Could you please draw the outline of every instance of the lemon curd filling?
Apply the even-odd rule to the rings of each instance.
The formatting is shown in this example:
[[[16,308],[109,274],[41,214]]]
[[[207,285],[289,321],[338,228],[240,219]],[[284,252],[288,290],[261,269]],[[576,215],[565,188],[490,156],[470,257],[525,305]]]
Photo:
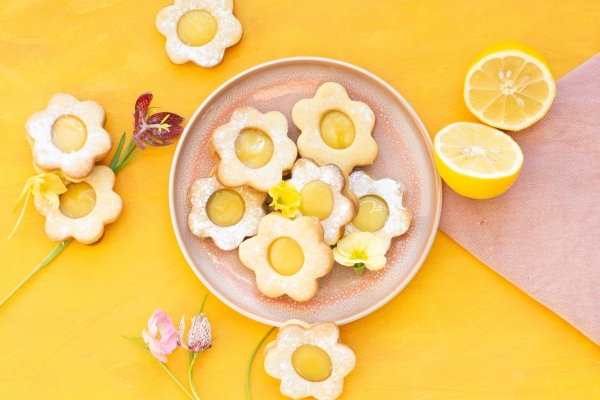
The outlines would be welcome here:
[[[321,221],[327,219],[331,214],[334,206],[333,193],[329,185],[322,181],[318,180],[314,180],[307,183],[300,192],[300,195],[302,200],[299,209],[303,215],[316,217]]]
[[[364,232],[376,232],[383,228],[388,217],[389,212],[387,203],[380,197],[373,195],[367,195],[360,198],[360,207],[357,215],[352,222],[355,227]]]
[[[304,263],[304,254],[302,249],[296,241],[288,237],[281,237],[272,242],[268,250],[268,261],[274,271],[283,276],[290,276],[296,274],[302,267]]]
[[[352,144],[355,138],[355,128],[351,119],[345,113],[335,110],[331,110],[324,114],[320,123],[320,133],[325,143],[330,147],[336,149],[346,149]]]
[[[84,123],[77,117],[70,115],[65,115],[58,118],[53,124],[51,132],[51,141],[58,149],[64,153],[69,153],[80,150],[84,145],[87,139],[87,129]]]
[[[80,183],[75,183],[68,187],[67,191],[60,195],[60,211],[66,216],[73,219],[78,219],[84,217],[90,213],[94,207],[96,202],[96,193],[92,186],[85,182],[78,182]]]
[[[208,44],[216,35],[218,27],[217,21],[215,19],[210,13],[202,10],[193,10],[184,14],[180,19],[177,26],[177,34],[180,40],[185,44],[189,46],[196,47],[202,46]]]
[[[242,218],[245,212],[245,203],[240,194],[233,190],[229,189],[224,189],[216,191],[212,194],[207,202],[206,207],[207,214],[210,220],[215,224],[224,227],[232,226],[238,223]]]
[[[309,381],[318,382],[325,380],[332,374],[332,362],[328,353],[320,347],[309,344],[304,344],[295,350],[292,356],[292,364],[296,372],[303,378]]]
[[[236,138],[235,147],[236,155],[241,162],[246,166],[253,169],[261,168],[267,164],[272,157],[274,150],[273,142],[267,134],[259,130],[251,128],[248,128],[241,131]]]

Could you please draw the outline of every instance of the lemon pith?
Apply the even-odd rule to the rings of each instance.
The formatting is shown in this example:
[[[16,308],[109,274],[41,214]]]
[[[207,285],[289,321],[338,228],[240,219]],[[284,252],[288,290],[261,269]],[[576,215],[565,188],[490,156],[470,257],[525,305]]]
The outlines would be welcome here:
[[[502,129],[516,131],[526,128],[544,116],[550,107],[554,98],[556,90],[555,84],[547,62],[541,53],[526,45],[516,42],[501,42],[487,49],[476,57],[469,69],[465,80],[464,91],[465,102],[470,111],[484,123]]]
[[[483,199],[494,197],[506,191],[518,177],[523,161],[523,155],[518,145],[505,133],[482,124],[460,122],[449,125],[438,132],[434,140],[434,159],[441,177],[453,190],[462,195],[470,198]]]

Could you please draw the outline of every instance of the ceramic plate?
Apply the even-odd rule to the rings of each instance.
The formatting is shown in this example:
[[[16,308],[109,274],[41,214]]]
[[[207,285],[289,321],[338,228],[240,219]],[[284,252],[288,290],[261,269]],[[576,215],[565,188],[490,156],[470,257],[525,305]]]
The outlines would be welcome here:
[[[431,142],[425,128],[412,108],[391,86],[367,71],[346,63],[328,59],[303,57],[277,60],[254,67],[234,77],[220,87],[203,102],[189,121],[179,143],[172,165],[169,192],[172,223],[181,249],[192,269],[209,290],[229,306],[246,316],[270,325],[279,326],[287,320],[294,318],[312,323],[324,320],[344,324],[365,316],[385,304],[403,289],[417,272],[429,251],[438,227],[441,207],[441,182],[434,165]],[[299,303],[286,296],[275,298],[266,297],[257,289],[254,273],[239,261],[237,250],[225,252],[216,247],[211,239],[201,240],[188,231],[187,220],[191,207],[187,200],[188,189],[197,178],[209,176],[213,163],[207,153],[207,145],[214,129],[228,121],[234,109],[243,105],[252,105],[264,113],[277,109],[288,118],[289,136],[295,141],[299,133],[291,119],[291,109],[299,99],[312,98],[320,84],[334,80],[345,87],[351,99],[364,102],[373,109],[376,119],[373,135],[379,145],[379,154],[373,165],[363,169],[377,179],[388,177],[404,182],[407,188],[406,205],[413,215],[413,222],[408,232],[393,241],[387,256],[388,262],[385,268],[376,272],[367,270],[358,278],[351,268],[336,264],[328,275],[320,279],[318,292],[310,301]]]

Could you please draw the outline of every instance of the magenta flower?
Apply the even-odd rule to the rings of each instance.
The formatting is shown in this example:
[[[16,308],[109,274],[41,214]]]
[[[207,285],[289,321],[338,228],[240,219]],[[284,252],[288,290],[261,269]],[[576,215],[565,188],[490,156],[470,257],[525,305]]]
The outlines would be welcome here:
[[[144,329],[142,333],[142,337],[144,341],[148,346],[151,353],[158,359],[164,363],[167,362],[167,355],[171,354],[177,347],[178,335],[172,320],[166,313],[159,308],[153,314],[149,319],[147,328]]]
[[[185,318],[183,315],[180,324],[178,334],[177,344],[185,348],[194,353],[198,353],[211,347],[212,337],[211,326],[205,314],[201,313],[193,318],[192,319],[192,327],[191,327],[187,337],[187,347],[183,342],[183,337],[185,326]]]
[[[134,118],[134,127],[133,138],[138,148],[145,149],[147,145],[156,146],[163,146],[173,144],[170,140],[178,136],[182,133],[184,128],[180,125],[186,119],[176,114],[167,112],[159,112],[148,117],[148,113],[153,96],[150,91],[138,97],[135,105]]]

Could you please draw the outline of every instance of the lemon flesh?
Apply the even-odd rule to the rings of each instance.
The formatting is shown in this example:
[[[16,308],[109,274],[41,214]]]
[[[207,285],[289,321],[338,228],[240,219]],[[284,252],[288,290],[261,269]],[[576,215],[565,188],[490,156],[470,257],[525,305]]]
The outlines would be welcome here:
[[[553,78],[547,63],[543,56],[533,48],[517,42],[502,42],[490,47],[480,54],[471,65],[466,77],[464,91],[464,99],[469,110],[479,119],[488,125],[507,130],[516,131],[526,128],[544,116],[550,107],[555,96],[556,88]]]
[[[499,195],[507,190],[517,178],[521,169],[523,161],[523,155],[517,143],[504,133],[498,130],[482,124],[474,123],[459,122],[447,126],[438,133],[434,140],[434,156],[437,168],[443,180],[455,191],[464,196],[477,199],[486,199]]]

